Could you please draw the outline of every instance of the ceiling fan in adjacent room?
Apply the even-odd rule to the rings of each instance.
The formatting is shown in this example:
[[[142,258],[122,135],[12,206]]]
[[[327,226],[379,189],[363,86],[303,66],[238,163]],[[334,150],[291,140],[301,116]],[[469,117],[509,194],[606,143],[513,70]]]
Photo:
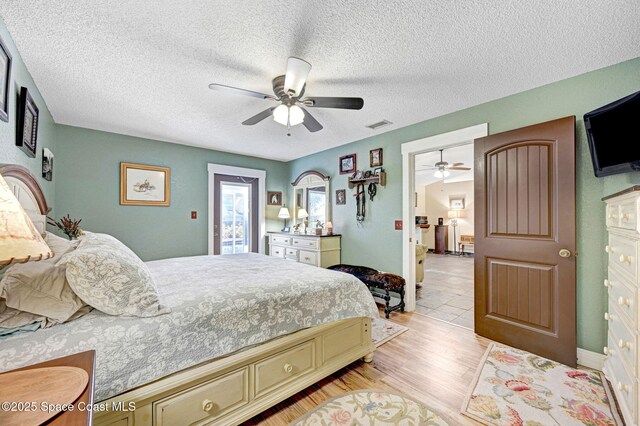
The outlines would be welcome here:
[[[450,174],[450,170],[468,171],[472,169],[469,167],[464,167],[464,163],[459,162],[451,164],[443,160],[443,149],[440,149],[440,161],[435,163],[434,165],[430,165],[423,169],[419,169],[418,171],[427,170],[435,170],[434,177],[439,178],[447,178]]]
[[[311,132],[317,132],[324,127],[303,107],[314,108],[332,108],[360,110],[364,104],[363,98],[353,97],[303,97],[305,91],[307,78],[312,65],[301,59],[289,56],[285,75],[276,76],[272,81],[272,85],[275,96],[215,83],[209,85],[210,89],[223,92],[254,97],[279,102],[277,106],[271,107],[242,122],[243,125],[254,125],[271,116],[277,122],[290,128],[301,123]]]

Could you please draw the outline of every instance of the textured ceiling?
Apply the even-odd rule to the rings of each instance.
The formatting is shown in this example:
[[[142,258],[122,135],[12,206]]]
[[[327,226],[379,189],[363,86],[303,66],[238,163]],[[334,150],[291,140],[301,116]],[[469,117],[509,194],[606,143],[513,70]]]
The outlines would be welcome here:
[[[497,0],[359,1],[334,0],[316,1],[276,1],[145,0],[129,1],[100,0],[1,0],[0,12],[57,123],[84,127],[276,159],[289,160],[377,134],[364,126],[386,118],[394,123],[379,133],[640,56],[640,8],[637,0],[552,0],[530,1]],[[287,56],[299,56],[314,65],[307,83],[308,96],[360,96],[366,100],[362,111],[314,109],[313,114],[326,128],[312,135],[299,125],[288,138],[284,127],[269,119],[250,128],[239,123],[270,106],[270,101],[212,92],[206,86],[213,82],[271,94],[271,78],[284,73]]]
[[[442,159],[450,164],[457,163],[464,163],[464,167],[468,167],[472,170],[466,171],[462,171],[450,170],[450,176],[444,179],[444,183],[449,183],[467,181],[474,179],[474,173],[473,169],[474,161],[474,149],[470,140],[469,144],[444,149]],[[426,168],[433,165],[440,160],[440,151],[434,151],[417,155],[415,158],[416,177],[415,182],[419,185],[429,185],[443,180],[434,176],[435,170]]]

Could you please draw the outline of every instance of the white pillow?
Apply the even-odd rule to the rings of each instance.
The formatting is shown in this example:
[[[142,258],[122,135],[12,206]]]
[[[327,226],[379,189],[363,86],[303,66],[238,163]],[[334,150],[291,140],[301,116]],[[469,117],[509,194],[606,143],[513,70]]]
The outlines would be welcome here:
[[[45,240],[54,253],[54,257],[50,259],[13,265],[7,269],[0,282],[0,297],[5,298],[6,307],[47,318],[52,322],[65,322],[75,315],[78,311],[87,305],[73,292],[66,279],[66,268],[63,264],[59,266],[55,263],[65,254],[74,250],[78,243],[77,241],[70,241],[50,233],[46,233]],[[0,327],[4,326],[0,320]]]
[[[161,306],[155,285],[147,266],[129,248],[113,237],[105,234],[91,233],[82,238],[77,249],[64,255],[57,265],[66,264],[66,277],[72,289],[86,303],[110,315],[118,315],[144,317],[154,316],[170,312],[168,308]]]

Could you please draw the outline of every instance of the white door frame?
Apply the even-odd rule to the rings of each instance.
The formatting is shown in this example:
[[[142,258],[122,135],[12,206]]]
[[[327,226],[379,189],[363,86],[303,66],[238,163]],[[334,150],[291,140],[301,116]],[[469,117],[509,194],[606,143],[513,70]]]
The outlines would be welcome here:
[[[253,169],[209,163],[208,166],[208,255],[214,255],[214,211],[213,207],[215,198],[215,175],[220,174],[236,176],[244,176],[259,179],[258,184],[259,193],[258,198],[259,241],[258,249],[259,253],[264,254],[265,250],[266,220],[265,222],[266,178],[266,171],[257,169]]]
[[[407,311],[414,311],[416,307],[416,296],[415,283],[416,279],[415,268],[415,202],[414,198],[415,190],[415,156],[419,154],[445,148],[469,143],[478,138],[488,136],[488,123],[481,124],[441,134],[405,143],[401,147],[402,159],[403,181],[402,185],[403,189],[403,229],[402,233],[403,237],[402,251],[403,275],[406,281],[406,287],[405,302]]]

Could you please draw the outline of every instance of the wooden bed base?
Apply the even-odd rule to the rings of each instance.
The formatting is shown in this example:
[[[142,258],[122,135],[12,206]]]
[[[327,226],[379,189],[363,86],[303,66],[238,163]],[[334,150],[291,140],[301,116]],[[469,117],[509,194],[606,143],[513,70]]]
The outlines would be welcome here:
[[[95,425],[125,426],[198,424],[236,425],[254,416],[360,358],[368,362],[372,361],[374,348],[371,339],[371,318],[354,318],[303,330],[211,362],[182,371],[101,402],[94,412]]]

